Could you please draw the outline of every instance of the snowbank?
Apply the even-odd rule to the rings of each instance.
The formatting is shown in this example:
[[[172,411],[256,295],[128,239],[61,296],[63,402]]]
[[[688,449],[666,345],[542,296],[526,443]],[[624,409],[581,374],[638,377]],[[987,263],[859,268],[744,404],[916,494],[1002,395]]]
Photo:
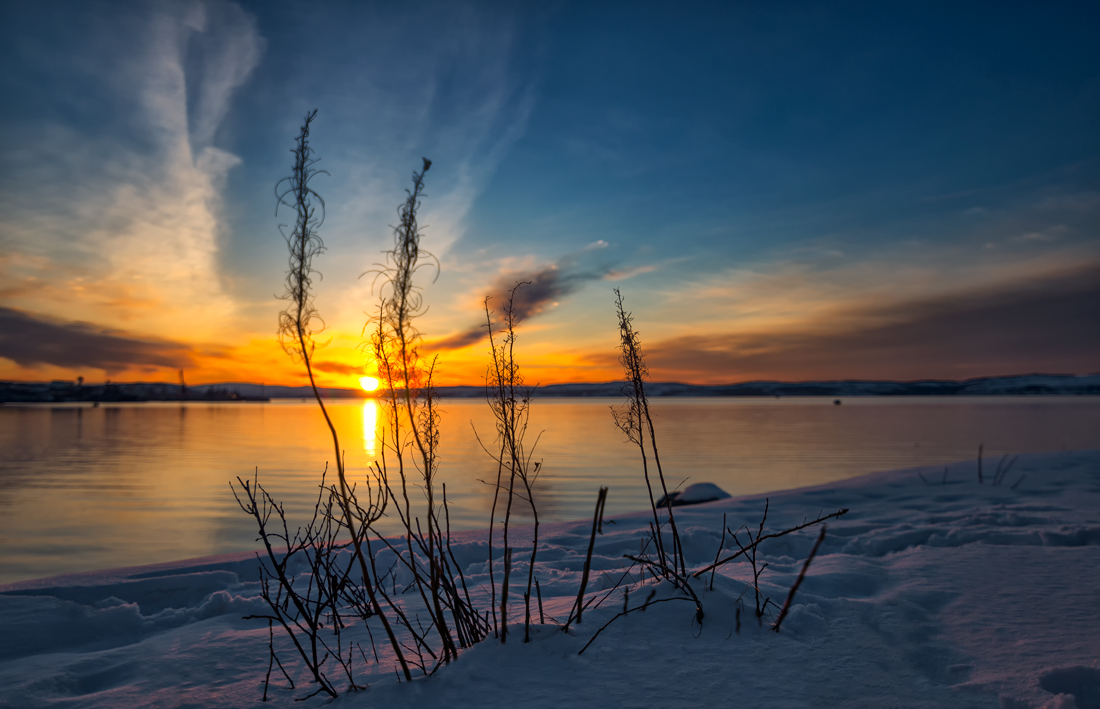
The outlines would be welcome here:
[[[430,678],[400,684],[381,643],[377,663],[368,645],[361,676],[372,687],[331,702],[337,706],[560,707],[753,706],[1100,708],[1100,451],[1023,456],[1000,485],[979,485],[973,460],[943,468],[880,473],[825,486],[771,494],[767,530],[779,530],[845,506],[852,512],[828,524],[827,536],[779,633],[755,622],[746,564],[720,567],[711,590],[708,574],[695,585],[707,614],[699,625],[691,603],[663,603],[618,619],[579,657],[578,650],[616,613],[645,599],[615,591],[566,635],[547,620],[529,645],[513,633],[507,646],[485,641]],[[235,555],[41,580],[0,586],[0,707],[237,707],[259,705],[268,660],[266,623],[241,617],[262,610],[253,556]],[[591,522],[546,525],[537,569],[547,616],[565,617],[577,591]],[[765,500],[760,495],[677,508],[688,561],[698,569],[714,560],[724,513],[731,528],[758,524]],[[605,595],[624,570],[623,554],[636,552],[647,513],[617,517],[597,540],[591,595]],[[815,528],[763,543],[762,591],[781,605],[817,535]],[[474,584],[487,581],[484,535],[459,533],[454,551]],[[321,696],[299,704],[292,700],[309,692],[302,676],[293,692],[274,674],[270,706],[324,705]],[[652,582],[657,598],[672,596],[669,587]],[[738,597],[749,602],[738,629]],[[521,621],[522,597],[509,603]]]

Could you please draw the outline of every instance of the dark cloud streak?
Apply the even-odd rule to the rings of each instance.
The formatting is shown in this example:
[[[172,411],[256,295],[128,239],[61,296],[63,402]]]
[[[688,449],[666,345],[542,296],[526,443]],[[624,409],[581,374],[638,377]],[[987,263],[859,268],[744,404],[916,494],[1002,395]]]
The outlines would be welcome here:
[[[83,322],[64,321],[9,308],[0,307],[0,357],[11,360],[24,367],[48,365],[67,368],[92,368],[117,371],[136,366],[183,368],[191,366],[194,362],[192,349],[184,344],[151,338],[144,338]]]
[[[897,303],[838,314],[836,330],[831,332],[815,324],[800,332],[717,333],[668,339],[648,346],[648,362],[656,376],[697,381],[724,382],[763,378],[800,379],[878,378],[883,379],[960,378],[1034,372],[1087,373],[1100,370],[1100,266],[1096,263],[1049,277],[932,299]]]
[[[609,266],[588,271],[578,269],[575,255],[536,270],[506,274],[499,277],[489,292],[489,307],[493,314],[493,329],[500,327],[504,309],[511,291],[519,283],[526,284],[515,291],[513,306],[518,321],[523,321],[541,314],[550,308],[560,299],[578,290],[587,282],[604,279],[611,270]],[[476,344],[487,335],[485,322],[454,335],[428,344],[431,350],[458,349]]]
[[[346,375],[362,373],[363,366],[349,365],[341,363],[333,362],[318,361],[311,364],[312,368],[315,370],[336,374],[344,374]]]

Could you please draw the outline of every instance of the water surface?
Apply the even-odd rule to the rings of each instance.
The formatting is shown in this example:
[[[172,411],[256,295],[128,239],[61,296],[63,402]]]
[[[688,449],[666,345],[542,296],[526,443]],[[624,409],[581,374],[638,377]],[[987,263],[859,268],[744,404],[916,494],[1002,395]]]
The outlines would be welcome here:
[[[0,583],[83,570],[145,564],[255,548],[255,529],[234,501],[228,481],[257,474],[295,520],[312,507],[321,473],[335,453],[315,403],[295,402],[159,404],[0,406]],[[670,486],[707,480],[737,495],[819,484],[884,469],[940,464],[974,457],[981,442],[992,467],[1001,454],[1100,447],[1100,397],[847,398],[838,406],[823,398],[657,399],[653,403],[662,462]],[[530,441],[540,435],[534,458],[544,463],[535,491],[543,522],[590,516],[599,485],[609,486],[608,514],[642,509],[648,505],[637,450],[614,425],[609,409],[618,399],[536,399],[532,405]],[[491,441],[494,431],[488,406],[476,399],[443,401],[441,481],[446,482],[453,528],[478,528],[487,525],[495,463],[480,447],[472,431]],[[351,475],[362,484],[369,466],[381,455],[379,408],[372,400],[330,403]]]

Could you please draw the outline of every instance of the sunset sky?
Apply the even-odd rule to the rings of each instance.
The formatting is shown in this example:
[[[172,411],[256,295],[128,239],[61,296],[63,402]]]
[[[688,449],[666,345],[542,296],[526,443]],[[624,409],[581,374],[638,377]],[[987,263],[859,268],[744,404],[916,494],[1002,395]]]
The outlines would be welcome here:
[[[274,184],[289,173],[292,141],[307,110],[319,109],[311,139],[326,175],[313,183],[328,205],[316,303],[327,326],[317,358],[324,385],[351,386],[373,366],[359,348],[363,324],[376,302],[369,273],[391,244],[397,208],[423,155],[433,161],[421,214],[425,247],[437,257],[440,270],[423,269],[425,350],[440,354],[441,384],[478,384],[486,365],[482,300],[527,280],[518,352],[529,383],[608,381],[618,376],[613,288],[620,288],[637,321],[654,380],[717,383],[762,379],[908,379],[1100,372],[1100,3],[713,3],[257,2],[4,2],[0,15],[3,143],[0,200],[0,380],[175,381],[181,368],[190,384],[233,381],[300,384],[305,378],[277,345],[275,333],[287,256],[275,210]]]

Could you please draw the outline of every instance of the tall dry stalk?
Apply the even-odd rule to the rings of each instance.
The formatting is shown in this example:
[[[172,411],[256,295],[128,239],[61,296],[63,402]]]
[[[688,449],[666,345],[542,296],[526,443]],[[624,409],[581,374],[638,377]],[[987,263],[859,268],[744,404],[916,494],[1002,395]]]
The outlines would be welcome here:
[[[353,502],[346,479],[344,460],[337,432],[318,389],[313,372],[312,357],[316,348],[314,335],[323,329],[324,324],[314,304],[312,279],[320,273],[313,268],[313,258],[326,251],[318,230],[325,217],[325,202],[310,185],[313,178],[326,172],[315,168],[318,159],[309,143],[310,127],[318,112],[314,109],[306,115],[293,149],[294,160],[291,175],[279,181],[276,186],[277,207],[286,206],[295,213],[295,224],[291,230],[282,232],[289,250],[289,268],[286,280],[286,290],[281,298],[290,302],[287,308],[279,314],[279,342],[287,354],[304,364],[314,396],[331,435],[340,492],[340,504],[344,523],[348,529],[361,570],[364,586],[373,604],[377,607],[377,599],[362,549],[362,537],[355,513],[361,509]],[[407,680],[411,680],[411,675],[396,636],[385,614],[379,613],[385,630]]]
[[[503,320],[499,329],[495,330],[488,297],[485,302],[486,327],[490,344],[491,361],[486,374],[486,398],[493,412],[500,451],[498,459],[498,474],[490,520],[489,555],[491,597],[495,601],[495,583],[492,573],[492,533],[503,473],[508,472],[507,494],[502,532],[504,549],[509,550],[509,533],[513,502],[516,496],[528,503],[533,519],[533,533],[525,596],[524,642],[530,641],[531,599],[539,535],[539,519],[533,489],[542,464],[532,460],[539,438],[528,450],[525,439],[528,426],[532,388],[526,388],[520,368],[516,361],[514,348],[519,315],[515,305],[515,293],[528,282],[520,282],[512,288],[503,307]],[[507,640],[506,590],[502,590],[500,628],[499,633],[502,644]],[[517,481],[522,487],[522,492],[516,489]]]
[[[627,398],[627,403],[623,411],[612,409],[613,416],[618,427],[627,435],[629,440],[639,446],[645,480],[654,518],[657,553],[662,564],[686,577],[685,562],[669,494],[660,461],[653,422],[645,389],[645,381],[649,373],[644,358],[638,333],[634,330],[632,314],[625,311],[621,292],[615,288],[616,306],[620,335],[620,362],[624,368],[625,382],[622,391]],[[666,550],[661,533],[662,525],[650,480],[646,448],[647,437],[657,471],[672,536],[673,548],[670,552]]]
[[[572,622],[582,623],[583,611],[585,607],[584,600],[591,569],[591,562],[597,533],[602,533],[602,523],[608,488],[600,486],[597,501],[595,508],[590,538],[577,597],[569,618],[561,630],[567,632]]]
[[[436,496],[436,477],[438,470],[439,418],[432,382],[437,360],[425,362],[419,351],[421,335],[414,322],[424,311],[422,295],[414,280],[416,273],[435,259],[419,245],[422,234],[416,217],[424,191],[424,177],[432,163],[424,157],[422,171],[413,173],[413,184],[398,212],[399,222],[393,229],[394,247],[386,252],[387,260],[376,273],[380,283],[380,301],[369,346],[377,364],[388,412],[390,449],[394,453],[401,498],[391,491],[405,529],[405,545],[414,579],[442,644],[442,662],[456,658],[460,649],[481,638],[483,625],[459,590],[452,571],[462,574],[445,549],[449,535],[440,523],[440,509],[446,517],[446,503],[439,505]],[[423,529],[414,515],[408,492],[410,471],[416,469],[427,503]],[[427,562],[426,574],[414,560],[418,551]],[[413,459],[407,457],[410,447]]]

